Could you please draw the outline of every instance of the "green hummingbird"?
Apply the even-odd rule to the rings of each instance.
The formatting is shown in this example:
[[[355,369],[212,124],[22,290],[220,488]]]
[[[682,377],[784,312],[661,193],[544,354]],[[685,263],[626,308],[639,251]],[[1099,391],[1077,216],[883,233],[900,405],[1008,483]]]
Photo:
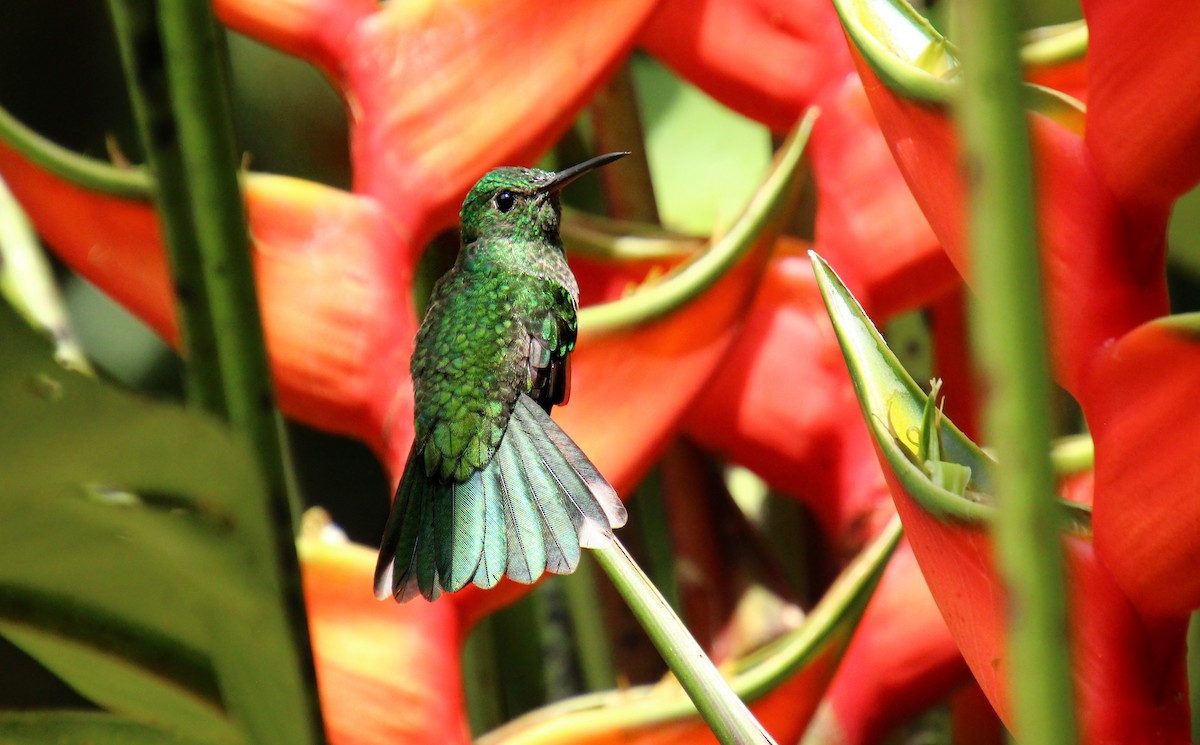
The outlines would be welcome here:
[[[582,548],[604,547],[628,516],[614,490],[579,448],[548,415],[553,406],[566,402],[570,390],[569,359],[577,334],[578,285],[566,261],[560,234],[560,190],[578,177],[628,154],[605,154],[557,172],[515,167],[497,168],[480,179],[467,195],[461,210],[461,248],[454,267],[437,281],[412,354],[415,436],[383,535],[375,576],[375,596],[404,602],[420,594],[430,601],[471,584],[490,589],[505,575],[518,582],[531,584],[547,571],[561,575],[575,570]]]

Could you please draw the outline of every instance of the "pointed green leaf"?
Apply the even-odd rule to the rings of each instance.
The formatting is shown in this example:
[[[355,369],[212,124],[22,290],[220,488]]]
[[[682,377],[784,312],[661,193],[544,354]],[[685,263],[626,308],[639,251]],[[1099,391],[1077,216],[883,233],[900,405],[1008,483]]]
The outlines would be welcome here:
[[[7,305],[0,305],[0,411],[0,516],[0,630],[83,694],[110,710],[175,731],[228,739],[234,730],[225,706],[253,689],[252,706],[276,720],[298,717],[293,700],[278,683],[281,668],[295,664],[285,636],[280,588],[272,582],[270,532],[257,506],[265,498],[262,481],[244,446],[216,421],[173,405],[153,403],[61,367],[54,363],[50,344],[27,327]],[[278,742],[288,742],[288,727],[281,724]]]

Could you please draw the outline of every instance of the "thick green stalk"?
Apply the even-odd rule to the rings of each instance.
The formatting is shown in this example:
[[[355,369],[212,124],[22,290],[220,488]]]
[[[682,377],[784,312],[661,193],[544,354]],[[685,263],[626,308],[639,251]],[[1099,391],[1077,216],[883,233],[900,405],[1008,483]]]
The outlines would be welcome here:
[[[665,500],[662,467],[658,466],[642,481],[627,505],[630,517],[630,528],[638,532],[633,544],[645,567],[644,571],[674,611],[679,612],[682,606],[680,589],[677,574],[676,555],[672,542],[669,519]],[[699,510],[701,505],[692,505]]]
[[[189,187],[204,280],[211,304],[211,317],[231,425],[251,440],[272,490],[289,503],[289,511],[280,510],[280,518],[290,513],[295,535],[301,509],[290,485],[281,422],[275,402],[257,298],[247,220],[237,176],[239,158],[235,142],[222,45],[210,8],[203,2],[167,2],[159,2],[160,26],[166,57],[166,68]]]
[[[462,677],[468,721],[473,735],[479,735],[502,724],[506,719],[504,712],[503,687],[497,662],[499,654],[495,630],[495,614],[480,619],[472,630],[463,646],[462,659]]]
[[[156,8],[152,1],[110,0],[109,4],[134,115],[156,185],[153,195],[163,232],[176,298],[176,316],[181,338],[181,350],[190,363],[184,367],[185,391],[190,404],[222,418],[229,414],[220,371],[208,292],[204,281],[182,153],[167,87],[165,57],[159,37]]]
[[[1032,181],[1032,167],[1016,42],[1015,9],[1006,0],[980,0],[957,4],[954,17],[964,81],[956,112],[971,187],[969,221],[977,302],[972,315],[972,338],[991,394],[984,419],[987,438],[994,444],[1001,467],[997,475],[997,510],[993,531],[998,566],[1006,584],[1009,600],[1010,689],[1017,737],[1024,742],[1052,745],[1077,741],[1068,647],[1063,560],[1054,497],[1054,480],[1049,457],[1051,393],[1045,335]]]
[[[672,610],[663,597],[640,569],[618,539],[614,537],[610,545],[594,551],[594,555],[602,568],[609,576],[716,737],[723,743],[775,743],[724,679]]]
[[[236,645],[214,645],[226,703],[249,729],[252,740],[319,743],[324,737],[294,539],[300,512],[280,416],[275,404],[257,298],[248,228],[237,172],[239,164],[225,72],[227,59],[209,3],[198,0],[160,0],[152,7],[147,0],[122,0],[114,9],[119,34],[140,29],[141,35],[122,42],[130,51],[134,96],[151,95],[137,104],[140,123],[148,125],[147,151],[154,153],[157,182],[158,203],[166,225],[176,221],[179,230],[166,229],[167,241],[191,231],[171,252],[188,252],[173,272],[184,281],[182,302],[191,303],[190,288],[198,288],[208,302],[204,314],[191,306],[189,323],[208,326],[190,338],[212,338],[214,355],[206,356],[191,348],[188,366],[216,367],[224,413],[232,429],[249,443],[268,490],[257,525],[249,530],[250,539],[263,544],[254,551],[271,557],[262,571],[265,586],[278,591],[277,604],[256,620],[260,639],[261,658],[251,662],[238,655]],[[282,704],[268,708],[258,705],[264,663],[277,684],[271,699]]]

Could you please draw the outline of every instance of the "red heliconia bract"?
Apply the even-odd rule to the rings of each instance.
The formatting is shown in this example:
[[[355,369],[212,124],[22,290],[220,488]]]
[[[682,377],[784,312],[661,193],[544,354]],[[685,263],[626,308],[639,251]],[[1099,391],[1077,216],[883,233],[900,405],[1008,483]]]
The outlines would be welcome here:
[[[970,680],[970,674],[923,577],[906,540],[898,546],[854,636],[810,731],[806,734],[805,745],[831,744],[862,745],[879,742],[911,716],[932,706],[953,689]]]
[[[412,603],[402,606],[380,603],[360,588],[371,585],[376,552],[348,543],[327,544],[314,539],[303,539],[299,546],[309,627],[325,725],[331,745],[392,745],[396,743],[467,743],[471,742],[462,690],[460,653],[464,628],[453,603]]]
[[[1082,742],[1178,743],[1187,741],[1188,711],[1181,639],[1186,618],[1149,627],[1112,579],[1089,537],[1068,534],[1063,537],[1067,576],[1070,645]],[[1007,687],[1009,676],[1006,648],[1007,602],[994,565],[992,543],[985,526],[939,519],[908,495],[902,483],[888,475],[893,495],[925,578],[952,633],[980,685],[1006,724],[1013,726]]]
[[[1194,320],[1154,321],[1167,313],[1165,274],[1165,220],[1173,201],[1200,177],[1194,140],[1200,127],[1200,75],[1179,56],[1200,24],[1200,14],[1192,3],[1118,3],[1102,0],[1084,3],[1093,45],[1089,52],[1086,136],[1033,112],[1028,119],[1036,174],[1035,191],[1051,344],[1058,380],[1080,401],[1096,443],[1094,528],[1088,535],[1064,534],[1069,600],[1071,651],[1080,725],[1085,742],[1183,742],[1188,732],[1182,645],[1187,612],[1200,604],[1200,580],[1193,568],[1200,512],[1185,485],[1198,481],[1196,461],[1182,435],[1196,427],[1189,403],[1197,374]],[[940,518],[920,506],[889,473],[893,494],[922,570],[965,658],[998,712],[1009,717],[1005,639],[1008,610],[985,528]],[[889,88],[857,50],[855,59],[874,112],[910,187],[951,259],[969,280],[970,264],[965,238],[965,184],[955,131],[948,110]]]
[[[1180,526],[1200,525],[1200,506],[1184,492],[1198,477],[1196,460],[1178,437],[1128,437],[1158,412],[1171,411],[1170,421],[1160,418],[1153,431],[1187,432],[1192,428],[1188,372],[1176,366],[1191,355],[1176,355],[1170,368],[1154,362],[1160,346],[1174,343],[1167,339],[1151,343],[1150,336],[1170,333],[1162,324],[1145,325],[1168,312],[1165,277],[1165,221],[1173,201],[1200,178],[1200,161],[1190,139],[1200,128],[1200,111],[1193,104],[1200,92],[1200,75],[1177,57],[1189,34],[1200,26],[1200,14],[1191,3],[1140,4],[1097,1],[1084,4],[1091,36],[1086,134],[1081,136],[1041,116],[1031,115],[1030,128],[1037,179],[1037,200],[1050,333],[1059,381],[1080,401],[1097,443],[1096,541],[1114,577],[1147,616],[1183,614],[1200,605],[1200,576],[1193,570],[1194,543]],[[859,57],[869,97],[902,171],[951,259],[968,278],[971,272],[963,235],[963,193],[956,140],[947,111],[905,99],[882,84]],[[1160,401],[1147,408],[1136,405],[1130,385],[1138,370]],[[1153,64],[1133,65],[1130,55],[1153,60]],[[1171,370],[1172,377],[1156,382],[1152,376]],[[1140,326],[1135,343],[1122,340]],[[1170,53],[1146,54],[1150,47]]]
[[[893,514],[865,426],[858,415],[855,395],[807,259],[799,242],[781,242],[728,359],[694,405],[685,423],[690,436],[705,448],[747,466],[776,489],[802,496],[814,511],[824,531],[838,543],[838,551],[844,558],[852,556]],[[796,391],[804,391],[803,400],[791,400]]]
[[[355,192],[373,197],[398,224],[409,252],[420,252],[435,233],[453,223],[463,196],[479,176],[496,165],[527,163],[538,156],[564,132],[606,78],[626,56],[654,4],[653,0],[585,0],[548,4],[532,0],[445,0],[433,3],[332,2],[313,0],[297,4],[251,0],[216,0],[217,15],[232,28],[308,59],[325,71],[342,94],[352,120],[351,153]]]

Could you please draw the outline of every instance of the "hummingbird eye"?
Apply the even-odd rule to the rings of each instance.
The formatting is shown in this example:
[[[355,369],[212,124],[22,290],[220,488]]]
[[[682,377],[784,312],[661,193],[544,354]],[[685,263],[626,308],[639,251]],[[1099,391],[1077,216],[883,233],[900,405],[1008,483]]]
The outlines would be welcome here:
[[[509,190],[503,190],[495,197],[495,204],[498,210],[503,213],[509,212],[515,204],[516,198]]]

